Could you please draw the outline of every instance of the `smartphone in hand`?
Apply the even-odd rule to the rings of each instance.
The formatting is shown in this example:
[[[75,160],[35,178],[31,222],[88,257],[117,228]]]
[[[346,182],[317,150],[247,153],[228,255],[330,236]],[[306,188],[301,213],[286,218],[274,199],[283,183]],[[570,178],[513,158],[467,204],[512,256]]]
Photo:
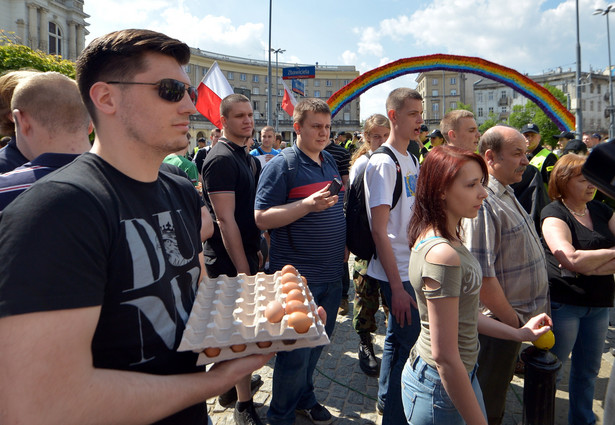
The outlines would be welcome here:
[[[330,196],[333,196],[338,194],[342,186],[342,182],[339,179],[335,178],[334,178],[329,187]]]

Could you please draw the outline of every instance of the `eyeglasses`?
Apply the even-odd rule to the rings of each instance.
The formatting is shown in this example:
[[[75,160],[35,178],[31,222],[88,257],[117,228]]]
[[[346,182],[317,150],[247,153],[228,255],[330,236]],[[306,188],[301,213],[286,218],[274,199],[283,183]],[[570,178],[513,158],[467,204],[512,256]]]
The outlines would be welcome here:
[[[149,85],[158,87],[158,94],[160,98],[172,102],[180,102],[183,98],[187,90],[190,99],[194,105],[197,101],[197,89],[194,87],[174,79],[163,79],[156,83],[134,82],[109,81],[107,84],[139,85]]]

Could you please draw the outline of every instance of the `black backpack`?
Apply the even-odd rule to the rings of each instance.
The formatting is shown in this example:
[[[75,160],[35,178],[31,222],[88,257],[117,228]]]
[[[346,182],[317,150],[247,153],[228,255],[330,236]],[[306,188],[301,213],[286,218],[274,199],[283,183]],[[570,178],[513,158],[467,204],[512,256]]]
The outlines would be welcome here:
[[[364,180],[365,168],[359,173],[357,173],[348,190],[344,202],[344,209],[346,217],[346,244],[349,250],[357,257],[361,259],[369,260],[373,257],[376,258],[376,250],[369,224],[365,195]],[[392,210],[400,200],[402,189],[402,180],[401,167],[395,155],[391,149],[386,146],[381,146],[371,154],[385,154],[389,155],[396,165],[397,174],[391,207]],[[368,158],[372,155],[367,154]]]

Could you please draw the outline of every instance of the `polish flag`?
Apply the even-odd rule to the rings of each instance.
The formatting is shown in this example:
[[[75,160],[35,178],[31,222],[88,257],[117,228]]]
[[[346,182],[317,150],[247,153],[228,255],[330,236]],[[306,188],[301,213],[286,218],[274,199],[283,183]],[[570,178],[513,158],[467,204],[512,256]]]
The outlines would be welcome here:
[[[200,83],[197,89],[198,95],[196,106],[198,112],[211,121],[217,128],[222,129],[220,113],[220,105],[222,100],[229,95],[235,93],[220,69],[218,64],[215,61]]]
[[[282,81],[284,88],[284,94],[281,105],[282,109],[292,117],[293,115],[294,108],[297,103],[297,101],[291,91],[286,84],[286,83],[283,79]]]

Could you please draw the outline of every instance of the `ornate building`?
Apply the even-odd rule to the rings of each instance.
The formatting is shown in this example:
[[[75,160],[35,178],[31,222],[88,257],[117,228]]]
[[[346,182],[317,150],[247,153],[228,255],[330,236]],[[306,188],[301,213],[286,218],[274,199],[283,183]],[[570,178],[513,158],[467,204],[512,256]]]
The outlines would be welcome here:
[[[88,33],[86,19],[90,17],[83,10],[84,0],[0,0],[0,28],[9,34],[17,42],[53,55],[59,55],[66,59],[75,60],[85,45],[85,38]]]

